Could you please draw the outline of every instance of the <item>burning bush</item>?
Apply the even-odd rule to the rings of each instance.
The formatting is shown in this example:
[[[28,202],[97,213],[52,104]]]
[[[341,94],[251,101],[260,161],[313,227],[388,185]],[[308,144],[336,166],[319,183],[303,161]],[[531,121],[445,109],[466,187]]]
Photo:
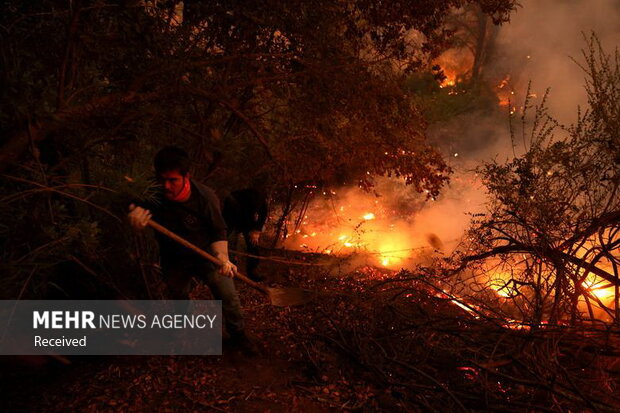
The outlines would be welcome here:
[[[588,110],[580,112],[576,123],[565,128],[547,113],[544,100],[541,105],[533,107],[526,101],[525,107],[535,111],[531,122],[524,112],[519,121],[510,124],[515,157],[507,163],[489,162],[479,169],[491,197],[489,213],[476,217],[466,242],[456,257],[462,264],[458,268],[459,279],[464,280],[462,269],[469,267],[474,285],[482,285],[475,295],[480,299],[480,292],[487,300],[491,291],[510,314],[538,326],[542,322],[576,322],[584,319],[620,322],[618,266],[620,262],[620,198],[617,193],[620,180],[620,106],[620,58],[617,51],[612,55],[605,53],[594,34],[584,53]]]

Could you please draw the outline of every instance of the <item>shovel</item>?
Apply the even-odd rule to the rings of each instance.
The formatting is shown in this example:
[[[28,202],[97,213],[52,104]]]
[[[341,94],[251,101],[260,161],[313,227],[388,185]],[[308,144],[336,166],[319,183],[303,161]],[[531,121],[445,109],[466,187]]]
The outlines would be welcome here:
[[[262,285],[250,279],[243,274],[237,271],[234,276],[239,279],[251,287],[267,296],[269,298],[271,305],[284,307],[304,304],[311,300],[314,294],[311,291],[297,288],[270,288]],[[221,261],[205,251],[152,220],[148,220],[148,225],[157,231],[165,235],[184,246],[192,250],[204,258],[217,265],[222,265]]]

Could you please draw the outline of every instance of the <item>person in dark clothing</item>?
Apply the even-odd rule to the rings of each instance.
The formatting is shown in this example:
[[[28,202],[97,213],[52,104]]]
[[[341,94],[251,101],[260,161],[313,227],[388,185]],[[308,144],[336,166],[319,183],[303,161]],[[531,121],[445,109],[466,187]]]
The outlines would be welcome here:
[[[243,234],[246,246],[247,253],[255,256],[259,256],[259,239],[264,227],[267,218],[268,210],[266,197],[258,191],[250,188],[235,191],[225,198],[223,205],[223,214],[228,230],[229,235],[228,239],[232,249],[236,247],[239,234]],[[257,257],[247,257],[246,264],[247,276],[256,281],[264,279],[256,271],[259,261]]]
[[[223,263],[219,268],[201,257],[194,252],[161,234],[155,233],[160,249],[161,264],[170,299],[179,300],[188,300],[192,277],[196,276],[207,283],[215,299],[222,300],[222,307],[226,328],[231,338],[232,342],[251,349],[252,345],[245,333],[244,322],[239,299],[233,280],[237,268],[228,258],[227,226],[221,213],[219,199],[212,189],[190,178],[189,168],[190,164],[189,157],[185,151],[176,147],[167,147],[159,151],[154,160],[154,164],[158,180],[162,186],[162,191],[157,202],[142,207],[132,204],[128,215],[131,225],[137,229],[145,228],[150,218],[204,250],[209,251]]]

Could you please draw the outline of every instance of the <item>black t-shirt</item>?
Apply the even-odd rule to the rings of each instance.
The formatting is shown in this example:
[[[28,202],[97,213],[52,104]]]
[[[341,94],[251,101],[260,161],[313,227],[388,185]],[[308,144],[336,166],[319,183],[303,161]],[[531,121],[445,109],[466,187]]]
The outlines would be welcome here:
[[[191,180],[191,196],[187,201],[182,203],[168,200],[163,197],[158,204],[150,206],[153,216],[153,220],[202,249],[210,253],[210,245],[214,242],[227,240],[226,233],[226,225],[221,213],[219,199],[213,190],[206,186]],[[156,233],[156,238],[159,244],[162,267],[166,267],[205,262],[207,261],[191,250],[181,245],[162,234]]]

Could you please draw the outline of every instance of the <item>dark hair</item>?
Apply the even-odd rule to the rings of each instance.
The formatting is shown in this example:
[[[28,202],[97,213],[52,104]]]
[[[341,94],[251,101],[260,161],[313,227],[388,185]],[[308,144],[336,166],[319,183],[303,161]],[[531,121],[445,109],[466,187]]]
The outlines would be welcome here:
[[[159,151],[155,156],[154,163],[155,170],[158,175],[168,171],[177,170],[183,175],[185,175],[189,172],[190,166],[190,160],[186,151],[179,147],[173,146],[166,146]]]

